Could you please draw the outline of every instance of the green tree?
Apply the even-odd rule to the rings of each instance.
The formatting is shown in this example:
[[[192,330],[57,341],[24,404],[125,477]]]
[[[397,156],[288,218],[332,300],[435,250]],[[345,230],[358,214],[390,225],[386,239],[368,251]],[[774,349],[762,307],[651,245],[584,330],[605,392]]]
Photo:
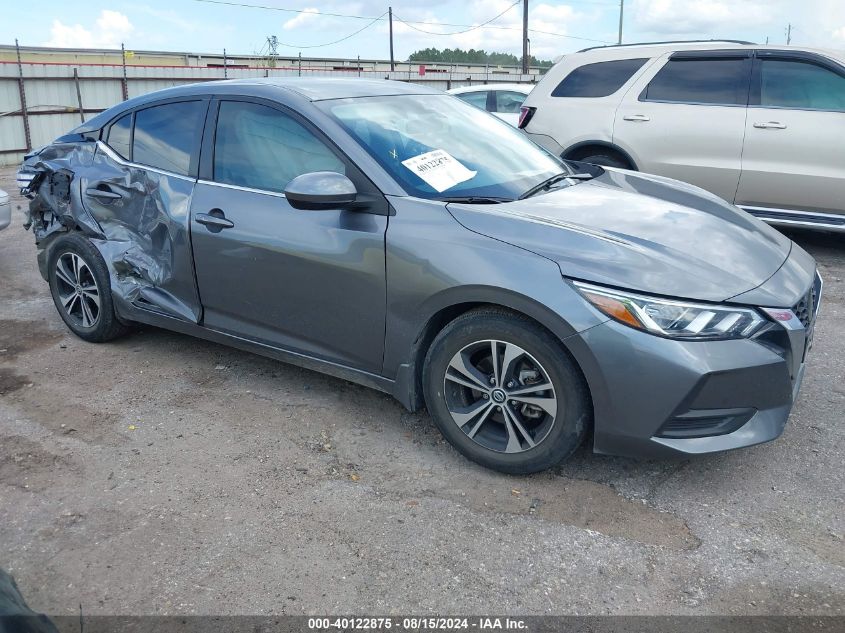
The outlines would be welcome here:
[[[471,49],[467,50],[446,48],[442,50],[430,47],[412,53],[408,58],[408,62],[428,62],[450,64],[468,64],[501,66],[518,66],[521,58],[509,53],[487,52],[483,50]],[[553,62],[546,60],[539,60],[531,55],[530,62],[532,66],[550,67]]]

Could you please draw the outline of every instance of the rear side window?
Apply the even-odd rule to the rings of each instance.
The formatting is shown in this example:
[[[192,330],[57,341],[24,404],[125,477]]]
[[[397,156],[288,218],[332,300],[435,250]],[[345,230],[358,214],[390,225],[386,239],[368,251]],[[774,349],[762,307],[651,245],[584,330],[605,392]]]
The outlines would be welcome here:
[[[118,155],[127,160],[131,160],[131,130],[132,114],[130,113],[120,118],[111,125],[106,142]]]
[[[462,100],[479,108],[486,110],[487,108],[488,91],[480,91],[476,92],[461,93],[454,95]]]
[[[190,175],[192,159],[197,153],[201,134],[206,104],[202,101],[192,101],[163,104],[137,111],[135,116],[132,161],[138,163],[183,175]]]
[[[499,90],[494,91],[495,99],[495,112],[500,113],[519,113],[522,104],[526,98],[526,95],[513,91],[508,91]]]
[[[575,69],[566,76],[551,93],[551,97],[602,97],[611,95],[621,88],[646,62],[648,58],[638,58],[594,63],[585,65]]]
[[[640,96],[640,100],[675,102],[697,104],[732,105],[747,105],[751,65],[750,58],[724,58],[722,59],[670,59],[645,88]]]
[[[762,59],[760,70],[761,83],[760,90],[760,105],[765,106],[803,109],[836,110],[841,111],[845,110],[845,77],[823,67],[810,63],[771,59]]]
[[[214,150],[214,181],[268,191],[281,192],[292,179],[303,174],[318,171],[331,171],[345,174],[345,165],[325,143],[293,118],[273,108],[255,103],[225,101],[220,104]]]

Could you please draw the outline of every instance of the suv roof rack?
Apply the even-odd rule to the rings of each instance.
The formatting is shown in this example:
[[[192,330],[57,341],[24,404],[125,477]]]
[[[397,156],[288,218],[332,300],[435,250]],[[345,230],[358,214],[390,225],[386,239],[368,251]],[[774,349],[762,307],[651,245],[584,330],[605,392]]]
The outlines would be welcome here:
[[[670,44],[705,43],[730,43],[744,45],[756,45],[756,43],[748,41],[731,39],[699,39],[695,40],[674,40],[664,41],[638,42],[622,44],[613,44],[589,47],[576,52],[584,52],[599,49],[622,47],[647,46]]]

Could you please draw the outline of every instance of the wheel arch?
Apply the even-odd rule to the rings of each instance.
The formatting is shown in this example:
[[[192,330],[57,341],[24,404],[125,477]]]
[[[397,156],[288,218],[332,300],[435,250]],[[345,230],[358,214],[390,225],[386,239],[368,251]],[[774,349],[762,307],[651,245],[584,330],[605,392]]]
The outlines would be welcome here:
[[[566,339],[577,333],[569,323],[540,303],[526,296],[499,288],[493,289],[473,289],[459,288],[455,293],[447,292],[448,300],[441,299],[436,308],[427,312],[429,315],[416,330],[406,364],[401,365],[397,373],[394,394],[411,412],[424,408],[422,385],[422,370],[427,353],[436,337],[450,322],[472,310],[487,309],[504,312],[519,318],[527,318],[548,332],[559,342],[581,374],[590,394],[590,383],[581,365],[566,343]]]
[[[639,170],[636,162],[629,152],[610,142],[597,140],[587,140],[576,143],[565,149],[560,158],[568,160],[578,160],[591,154],[598,150],[604,152],[609,152],[615,154],[629,165],[631,169],[637,171]]]

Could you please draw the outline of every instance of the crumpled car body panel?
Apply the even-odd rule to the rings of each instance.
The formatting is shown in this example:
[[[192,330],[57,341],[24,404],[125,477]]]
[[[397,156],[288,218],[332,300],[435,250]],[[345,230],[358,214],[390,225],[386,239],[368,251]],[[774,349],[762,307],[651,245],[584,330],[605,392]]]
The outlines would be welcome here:
[[[112,290],[119,312],[121,302],[162,312],[167,315],[197,323],[201,316],[201,308],[195,285],[189,232],[190,204],[195,184],[194,179],[160,171],[135,167],[123,161],[101,143],[79,142],[51,145],[25,161],[22,171],[34,174],[26,193],[30,199],[29,221],[39,247],[39,265],[45,278],[50,241],[56,234],[77,228],[83,231],[102,254],[110,273]],[[93,188],[117,194],[118,198],[99,198],[85,193]]]

